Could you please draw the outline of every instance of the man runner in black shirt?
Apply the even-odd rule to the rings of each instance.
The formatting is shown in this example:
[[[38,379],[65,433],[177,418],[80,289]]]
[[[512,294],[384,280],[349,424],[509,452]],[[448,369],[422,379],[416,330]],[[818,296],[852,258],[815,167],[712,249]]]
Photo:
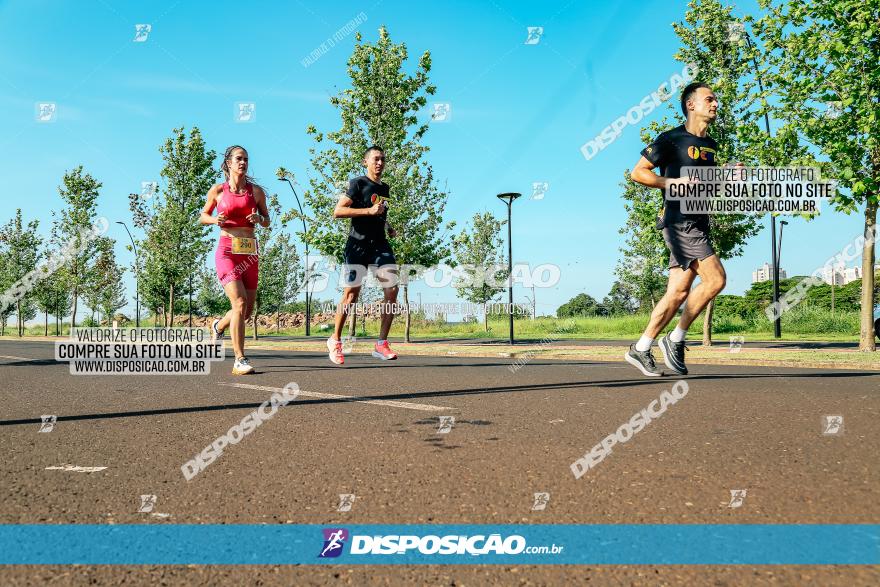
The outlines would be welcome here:
[[[666,188],[674,183],[687,183],[681,176],[681,168],[685,166],[716,166],[717,143],[707,135],[707,129],[717,116],[718,101],[713,91],[704,83],[690,83],[683,91],[681,98],[681,109],[686,118],[686,124],[660,134],[655,141],[641,152],[641,158],[631,173],[631,178],[642,185],[663,190],[665,206],[658,223],[670,254],[670,268],[667,291],[654,308],[648,325],[639,341],[631,346],[624,358],[647,376],[659,376],[663,373],[655,364],[651,347],[656,338],[671,321],[683,302],[688,301],[676,328],[660,340],[659,344],[667,367],[677,374],[684,375],[688,372],[684,361],[685,338],[688,327],[726,285],[725,271],[710,242],[708,215],[682,214],[679,201],[665,201]],[[691,286],[698,275],[701,283],[691,291]],[[652,171],[656,167],[661,168],[659,176]]]
[[[347,318],[357,301],[363,280],[370,266],[376,267],[376,277],[384,290],[384,298],[380,313],[381,319],[379,339],[372,352],[372,356],[384,360],[394,360],[398,356],[389,347],[387,340],[393,318],[393,308],[396,304],[398,289],[397,263],[386,235],[386,229],[389,236],[397,236],[394,230],[387,222],[387,200],[389,196],[389,186],[380,180],[385,164],[385,153],[379,146],[371,146],[365,151],[363,161],[367,174],[350,180],[347,193],[339,198],[334,211],[334,218],[351,218],[351,225],[344,253],[345,263],[344,272],[346,285],[335,319],[335,332],[327,341],[330,360],[336,364],[344,364],[341,336]]]

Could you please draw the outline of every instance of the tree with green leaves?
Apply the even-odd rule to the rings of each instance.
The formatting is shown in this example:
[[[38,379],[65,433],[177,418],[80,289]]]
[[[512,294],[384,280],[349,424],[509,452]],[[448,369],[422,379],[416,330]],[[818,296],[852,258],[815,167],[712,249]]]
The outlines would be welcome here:
[[[278,219],[277,224],[267,227],[255,226],[255,235],[260,245],[260,266],[257,293],[252,315],[254,340],[258,339],[258,318],[261,313],[280,312],[281,307],[288,303],[303,281],[303,272],[300,259],[289,235],[283,232],[287,224],[276,193],[268,197],[267,207],[271,217]]]
[[[160,307],[165,307],[164,326],[172,326],[177,306],[183,307],[178,295],[186,291],[191,276],[212,246],[209,238],[210,228],[198,222],[205,195],[212,186],[219,173],[212,166],[217,153],[207,149],[199,128],[193,127],[188,136],[182,127],[173,129],[172,134],[159,149],[164,161],[161,177],[165,180],[165,186],[159,190],[146,202],[137,194],[129,195],[129,203],[135,226],[145,231],[145,238],[138,243],[141,256],[141,290],[146,305],[155,312]]]
[[[123,279],[125,269],[118,264],[114,250],[115,240],[107,237],[98,238],[97,245],[98,253],[93,270],[95,277],[95,283],[99,292],[97,303],[101,313],[110,325],[118,310],[126,305],[125,290]]]
[[[796,128],[783,118],[775,122],[775,134],[769,134],[759,124],[767,118],[774,95],[770,88],[762,88],[757,76],[766,74],[767,53],[745,36],[745,25],[733,15],[732,8],[716,0],[690,0],[683,22],[672,25],[682,45],[673,57],[683,63],[691,63],[697,67],[699,79],[710,85],[722,104],[709,133],[719,145],[718,160],[727,163],[741,162],[747,165],[786,166],[808,165],[815,162],[800,140]],[[745,243],[760,231],[759,217],[718,213],[710,218],[710,236],[713,247],[722,261],[742,254]],[[634,228],[628,227],[634,241],[654,223],[648,212],[662,205],[662,195],[658,192],[647,196],[657,200],[653,205],[645,202],[632,206],[636,213],[630,216]],[[648,252],[638,256],[647,263],[639,269],[648,268],[648,277],[654,274],[660,251],[657,241],[647,238]],[[714,304],[710,303],[704,313],[703,345],[711,344],[711,327]],[[665,121],[649,129],[652,135],[671,126]],[[630,190],[634,200],[641,200],[643,195],[636,190]],[[677,109],[677,100],[669,108]]]
[[[62,265],[39,281],[34,293],[39,307],[46,315],[46,327],[45,332],[48,336],[48,315],[52,314],[55,318],[55,335],[59,337],[62,331],[61,324],[67,309],[71,307],[71,293],[68,287],[70,280],[67,274],[69,270],[68,265]],[[59,227],[57,223],[52,226],[47,245],[43,253],[43,258],[47,260],[53,258],[65,247],[59,235]]]
[[[622,182],[624,205],[627,215],[626,224],[618,231],[626,237],[625,244],[620,250],[623,256],[618,262],[615,272],[619,280],[632,290],[641,310],[651,310],[666,291],[666,275],[669,259],[669,252],[665,245],[661,232],[657,229],[655,224],[663,206],[663,199],[661,194],[655,190],[631,181],[628,169]],[[643,130],[642,137],[646,144],[650,143],[646,130]]]
[[[600,306],[600,314],[608,316],[624,315],[633,314],[637,309],[635,296],[633,290],[624,283],[620,281],[615,281],[612,286],[609,292],[604,298]]]
[[[195,300],[197,311],[201,316],[207,316],[224,315],[230,308],[230,304],[228,299],[220,284],[214,269],[202,263],[195,277]]]
[[[12,219],[5,225],[0,228],[0,271],[3,282],[0,286],[3,291],[36,269],[39,258],[39,249],[42,243],[42,238],[36,233],[40,222],[34,219],[25,224],[20,207]],[[36,316],[36,305],[33,291],[28,291],[22,296],[18,296],[13,307],[17,317],[19,337],[23,336],[25,322]]]
[[[452,241],[453,261],[457,267],[459,276],[453,281],[453,286],[461,297],[472,303],[484,305],[484,329],[489,332],[487,304],[503,291],[508,275],[507,263],[503,248],[504,242],[500,232],[506,221],[497,219],[489,211],[475,214],[469,225],[456,235]]]
[[[307,235],[299,235],[323,254],[341,263],[348,232],[347,223],[333,219],[333,210],[349,179],[362,173],[362,156],[370,145],[380,145],[384,150],[388,161],[382,179],[390,187],[390,205],[387,218],[398,234],[390,240],[398,263],[402,265],[435,266],[450,255],[445,232],[441,233],[442,219],[448,196],[447,192],[436,185],[432,167],[426,159],[429,148],[422,143],[429,123],[419,123],[417,115],[427,104],[426,95],[434,95],[436,88],[428,82],[432,56],[426,51],[420,58],[413,74],[406,72],[408,53],[405,43],[394,43],[383,25],[376,43],[365,42],[357,32],[354,50],[347,63],[351,86],[330,98],[330,103],[340,110],[341,122],[339,130],[323,133],[310,124],[306,132],[315,139],[315,146],[310,149],[312,167],[316,172],[304,194],[307,207],[316,214],[310,221]],[[408,275],[401,275],[404,305],[408,304]],[[410,321],[407,313],[405,340],[410,341]]]
[[[848,214],[863,208],[864,230],[860,243],[862,250],[862,286],[860,318],[860,350],[876,351],[872,312],[875,302],[874,290],[878,205],[880,201],[880,96],[880,4],[875,0],[860,2],[849,0],[813,0],[809,2],[790,0],[760,0],[759,4],[769,13],[755,23],[769,55],[767,72],[769,88],[782,96],[775,111],[792,122],[799,132],[827,158],[826,174],[840,181],[833,203],[836,208]]]
[[[558,318],[563,318],[581,316],[594,316],[600,313],[600,306],[596,299],[585,293],[579,293],[570,300],[558,308],[556,313]]]
[[[96,249],[83,242],[97,221],[97,199],[102,185],[89,174],[84,172],[82,165],[64,174],[61,185],[58,189],[59,194],[66,205],[57,215],[53,211],[54,223],[54,233],[62,245],[73,253],[63,272],[66,289],[70,292],[71,302],[70,325],[75,328],[79,297],[83,288],[88,284],[92,262],[96,254]]]
[[[48,336],[49,314],[54,312],[54,295],[51,287],[52,283],[51,278],[40,281],[34,291],[33,298],[37,308],[40,312],[44,313],[44,336]]]

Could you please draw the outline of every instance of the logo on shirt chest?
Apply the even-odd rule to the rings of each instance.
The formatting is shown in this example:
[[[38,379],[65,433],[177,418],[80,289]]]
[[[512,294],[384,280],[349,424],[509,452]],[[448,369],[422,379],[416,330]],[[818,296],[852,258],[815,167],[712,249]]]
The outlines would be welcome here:
[[[692,160],[703,160],[711,163],[715,163],[715,155],[716,151],[712,148],[706,147],[688,146],[688,154]]]

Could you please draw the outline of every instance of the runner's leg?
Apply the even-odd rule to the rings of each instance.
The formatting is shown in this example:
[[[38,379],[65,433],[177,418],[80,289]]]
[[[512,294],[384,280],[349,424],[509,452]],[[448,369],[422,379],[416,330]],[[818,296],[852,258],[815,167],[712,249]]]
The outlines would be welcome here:
[[[244,318],[245,324],[249,320],[253,313],[255,307],[255,303],[257,294],[257,290],[246,289],[246,304]]]
[[[243,356],[245,320],[245,313],[247,306],[247,293],[241,280],[235,280],[224,285],[224,290],[230,301],[231,309],[228,314],[230,318],[231,337],[235,358]]]
[[[687,297],[687,303],[677,326],[686,331],[694,321],[712,300],[722,291],[726,284],[726,273],[717,255],[713,255],[701,261],[695,261],[691,266],[700,278],[700,283],[690,293]]]
[[[394,317],[394,306],[396,305],[399,288],[396,285],[392,287],[384,288],[384,298],[382,307],[380,312],[381,320],[379,340],[387,340]]]
[[[689,299],[690,289],[697,275],[693,263],[689,269],[684,270],[680,267],[674,267],[670,269],[667,290],[652,312],[649,322],[644,332],[644,336],[655,339],[664,328],[671,322],[682,303]]]
[[[335,323],[334,338],[341,341],[342,332],[350,313],[354,309],[354,305],[357,301],[361,287],[361,285],[344,288],[342,297],[337,309],[335,317]]]

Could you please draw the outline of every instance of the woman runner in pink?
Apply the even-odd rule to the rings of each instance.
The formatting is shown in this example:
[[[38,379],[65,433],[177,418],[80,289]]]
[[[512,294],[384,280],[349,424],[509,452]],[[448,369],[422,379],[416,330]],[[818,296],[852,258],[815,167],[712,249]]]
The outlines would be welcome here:
[[[200,218],[202,224],[215,224],[220,227],[220,235],[215,257],[217,274],[232,307],[221,319],[212,321],[212,331],[216,337],[220,338],[228,326],[231,330],[231,337],[235,358],[232,374],[237,375],[251,374],[254,370],[244,354],[244,341],[245,325],[253,310],[258,286],[258,246],[255,238],[254,225],[268,227],[270,223],[265,193],[248,174],[248,153],[242,146],[234,145],[226,150],[221,168],[226,178],[225,183],[214,185],[209,191]],[[216,207],[217,217],[211,215]]]

